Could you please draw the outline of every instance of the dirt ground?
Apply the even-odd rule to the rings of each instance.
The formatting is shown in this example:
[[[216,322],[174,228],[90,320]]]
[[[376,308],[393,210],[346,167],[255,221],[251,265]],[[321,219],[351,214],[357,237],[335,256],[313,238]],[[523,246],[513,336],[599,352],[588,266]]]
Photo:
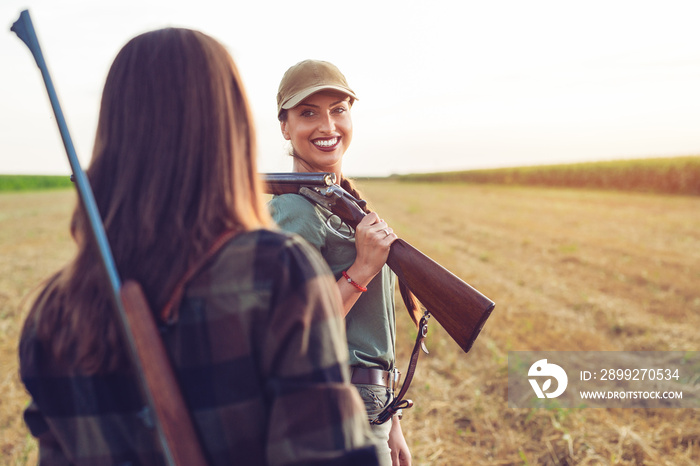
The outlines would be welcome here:
[[[471,351],[465,354],[434,321],[426,341],[431,354],[422,355],[409,395],[416,405],[405,413],[402,425],[416,465],[522,465],[549,464],[694,465],[700,463],[700,409],[514,409],[507,406],[507,352],[536,350],[697,351],[700,346],[700,198],[577,190],[466,185],[402,183],[384,180],[359,183],[371,205],[403,238],[495,301],[497,306]],[[67,260],[73,251],[67,227],[75,197],[71,191],[0,195],[0,368],[0,455],[6,465],[35,464],[36,446],[21,421],[21,411],[28,399],[17,377],[16,343],[26,308],[25,298],[36,285]],[[415,333],[408,318],[398,309],[399,366],[403,370]]]

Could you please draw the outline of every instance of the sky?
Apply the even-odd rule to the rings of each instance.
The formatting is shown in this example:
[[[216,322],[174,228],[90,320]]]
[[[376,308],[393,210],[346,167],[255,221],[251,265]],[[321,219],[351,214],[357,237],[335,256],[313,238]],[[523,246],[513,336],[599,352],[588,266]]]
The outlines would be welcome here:
[[[339,66],[359,98],[352,109],[354,136],[343,165],[346,176],[368,176],[635,158],[700,155],[700,1],[556,1],[356,0],[352,1],[76,0],[0,0],[0,174],[69,174],[70,169],[40,73],[28,49],[9,29],[24,8],[29,10],[82,166],[89,164],[102,88],[110,65],[120,48],[131,38],[145,31],[172,26],[196,29],[215,37],[227,47],[237,64],[250,99],[258,134],[260,172],[290,171],[291,161],[276,118],[276,91],[285,69],[306,58],[326,60]]]

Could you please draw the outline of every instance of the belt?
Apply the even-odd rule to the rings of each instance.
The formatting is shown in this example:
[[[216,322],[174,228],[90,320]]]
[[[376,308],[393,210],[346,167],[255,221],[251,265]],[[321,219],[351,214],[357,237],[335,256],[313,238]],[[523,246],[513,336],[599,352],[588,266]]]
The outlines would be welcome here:
[[[377,385],[387,387],[393,390],[398,385],[400,373],[397,370],[396,375],[395,377],[393,371],[386,371],[381,369],[360,367],[352,366],[354,367],[350,367],[351,375],[351,383],[356,384],[364,384]]]

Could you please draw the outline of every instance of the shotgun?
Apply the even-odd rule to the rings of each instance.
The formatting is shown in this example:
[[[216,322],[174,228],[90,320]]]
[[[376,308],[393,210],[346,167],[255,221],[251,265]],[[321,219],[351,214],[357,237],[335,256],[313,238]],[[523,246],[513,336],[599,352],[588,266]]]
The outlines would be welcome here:
[[[189,411],[185,404],[164,345],[161,339],[141,286],[136,281],[126,281],[122,286],[93,193],[86,175],[80,165],[47,67],[28,10],[24,10],[11,28],[30,50],[42,74],[52,107],[67,154],[79,195],[88,216],[92,232],[97,243],[101,259],[109,279],[114,303],[131,358],[145,398],[154,417],[159,440],[166,463],[170,465],[207,465]]]
[[[494,302],[405,241],[399,238],[393,242],[386,264],[393,270],[399,280],[403,282],[423,305],[465,352],[469,351],[482,328],[495,306]],[[278,195],[292,193],[301,195],[339,217],[348,225],[355,228],[365,215],[363,208],[366,204],[364,200],[358,200],[337,184],[333,173],[271,173],[262,175],[265,188],[268,193]]]

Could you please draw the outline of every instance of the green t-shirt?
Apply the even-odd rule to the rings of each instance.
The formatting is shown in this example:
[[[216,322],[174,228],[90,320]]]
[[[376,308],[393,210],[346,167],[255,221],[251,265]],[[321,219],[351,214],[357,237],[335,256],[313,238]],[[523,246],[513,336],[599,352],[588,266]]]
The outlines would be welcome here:
[[[368,285],[366,290],[358,300],[346,316],[346,332],[351,366],[358,366],[379,368],[390,370],[394,368],[395,352],[394,274],[386,264]],[[341,226],[338,218],[331,213],[300,195],[294,194],[284,194],[273,198],[268,204],[273,218],[281,229],[298,234],[319,250],[337,279],[354,263],[356,255],[355,240],[345,225]]]

